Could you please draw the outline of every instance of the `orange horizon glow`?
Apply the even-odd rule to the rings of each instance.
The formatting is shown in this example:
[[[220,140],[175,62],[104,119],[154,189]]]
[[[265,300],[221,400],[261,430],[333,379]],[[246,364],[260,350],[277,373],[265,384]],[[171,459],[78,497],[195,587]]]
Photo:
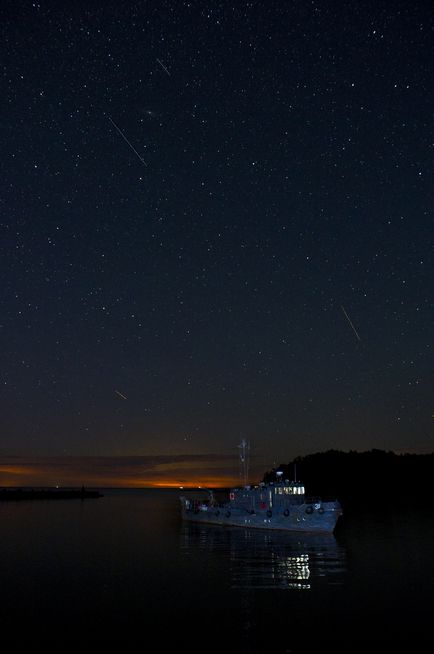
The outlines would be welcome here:
[[[133,480],[129,478],[87,478],[85,483],[80,478],[75,478],[64,480],[60,483],[54,482],[52,478],[43,478],[39,477],[15,475],[15,479],[4,479],[0,474],[0,488],[34,487],[38,488],[49,487],[57,487],[62,488],[86,486],[94,488],[98,487],[113,488],[183,488],[187,489],[208,488],[220,488],[235,487],[240,485],[240,480],[229,477],[197,478],[186,480],[163,478],[156,480]]]
[[[74,487],[137,488],[222,488],[240,485],[240,478],[222,469],[221,463],[213,460],[203,461],[199,464],[195,461],[180,461],[143,465],[141,461],[123,461],[122,458],[105,459],[78,457],[74,459],[61,458],[53,459],[27,459],[24,463],[20,460],[12,461],[12,458],[0,462],[0,488],[33,487],[57,487],[61,488]]]
[[[165,481],[161,480],[152,482],[148,484],[149,487],[162,488],[196,488],[220,488],[231,487],[239,485],[239,479],[235,479],[232,477],[225,477],[215,477],[211,479],[201,478],[194,480],[183,481],[177,480]]]
[[[216,455],[190,455],[120,456],[30,457],[18,456],[0,456],[0,488],[32,487],[41,488],[101,487],[106,488],[183,488],[187,489],[208,488],[225,488],[242,486],[243,482],[237,473],[238,460]],[[251,469],[248,483],[255,484],[262,480],[268,467],[255,463],[255,469]]]

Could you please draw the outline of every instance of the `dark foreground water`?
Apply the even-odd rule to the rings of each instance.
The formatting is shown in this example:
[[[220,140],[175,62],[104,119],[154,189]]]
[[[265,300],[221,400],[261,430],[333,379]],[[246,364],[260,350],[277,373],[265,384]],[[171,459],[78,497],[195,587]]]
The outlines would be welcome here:
[[[276,653],[332,650],[336,652],[393,651],[406,647],[410,652],[430,651],[433,644],[433,576],[434,532],[432,516],[423,511],[381,516],[344,517],[334,536],[293,535],[182,524],[180,517],[177,491],[104,491],[104,497],[96,500],[62,500],[0,503],[0,622],[2,643],[42,645],[49,651],[62,652],[69,644],[79,653],[91,646],[99,651],[113,644],[125,651],[176,652],[186,648],[192,652]]]

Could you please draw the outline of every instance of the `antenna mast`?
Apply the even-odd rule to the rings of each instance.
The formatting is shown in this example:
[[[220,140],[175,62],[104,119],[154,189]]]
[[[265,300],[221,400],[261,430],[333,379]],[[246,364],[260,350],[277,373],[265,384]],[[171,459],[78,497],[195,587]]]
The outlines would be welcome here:
[[[246,486],[248,485],[249,465],[249,458],[250,444],[243,438],[241,442],[238,446],[240,453],[240,474],[243,480],[243,485]]]

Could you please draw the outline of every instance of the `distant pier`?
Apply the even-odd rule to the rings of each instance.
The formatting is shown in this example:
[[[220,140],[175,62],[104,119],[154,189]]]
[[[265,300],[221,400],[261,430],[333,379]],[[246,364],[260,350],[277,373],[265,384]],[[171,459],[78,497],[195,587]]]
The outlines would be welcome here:
[[[72,489],[50,488],[39,489],[21,488],[4,488],[0,489],[0,501],[44,500],[75,499],[90,499],[104,497],[98,490],[88,490],[83,487],[80,489]]]

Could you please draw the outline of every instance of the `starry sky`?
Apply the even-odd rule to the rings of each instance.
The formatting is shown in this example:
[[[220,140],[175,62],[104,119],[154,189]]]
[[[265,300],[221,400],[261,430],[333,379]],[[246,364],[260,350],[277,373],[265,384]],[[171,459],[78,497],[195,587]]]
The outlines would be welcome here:
[[[243,437],[250,441],[252,466],[258,474],[295,456],[330,449],[390,449],[400,453],[433,451],[433,106],[433,14],[430,2],[267,0],[251,1],[27,2],[3,0],[0,9],[2,101],[0,111],[1,182],[0,195],[0,385],[0,484],[72,482],[145,483],[217,479],[237,472],[237,445]]]

